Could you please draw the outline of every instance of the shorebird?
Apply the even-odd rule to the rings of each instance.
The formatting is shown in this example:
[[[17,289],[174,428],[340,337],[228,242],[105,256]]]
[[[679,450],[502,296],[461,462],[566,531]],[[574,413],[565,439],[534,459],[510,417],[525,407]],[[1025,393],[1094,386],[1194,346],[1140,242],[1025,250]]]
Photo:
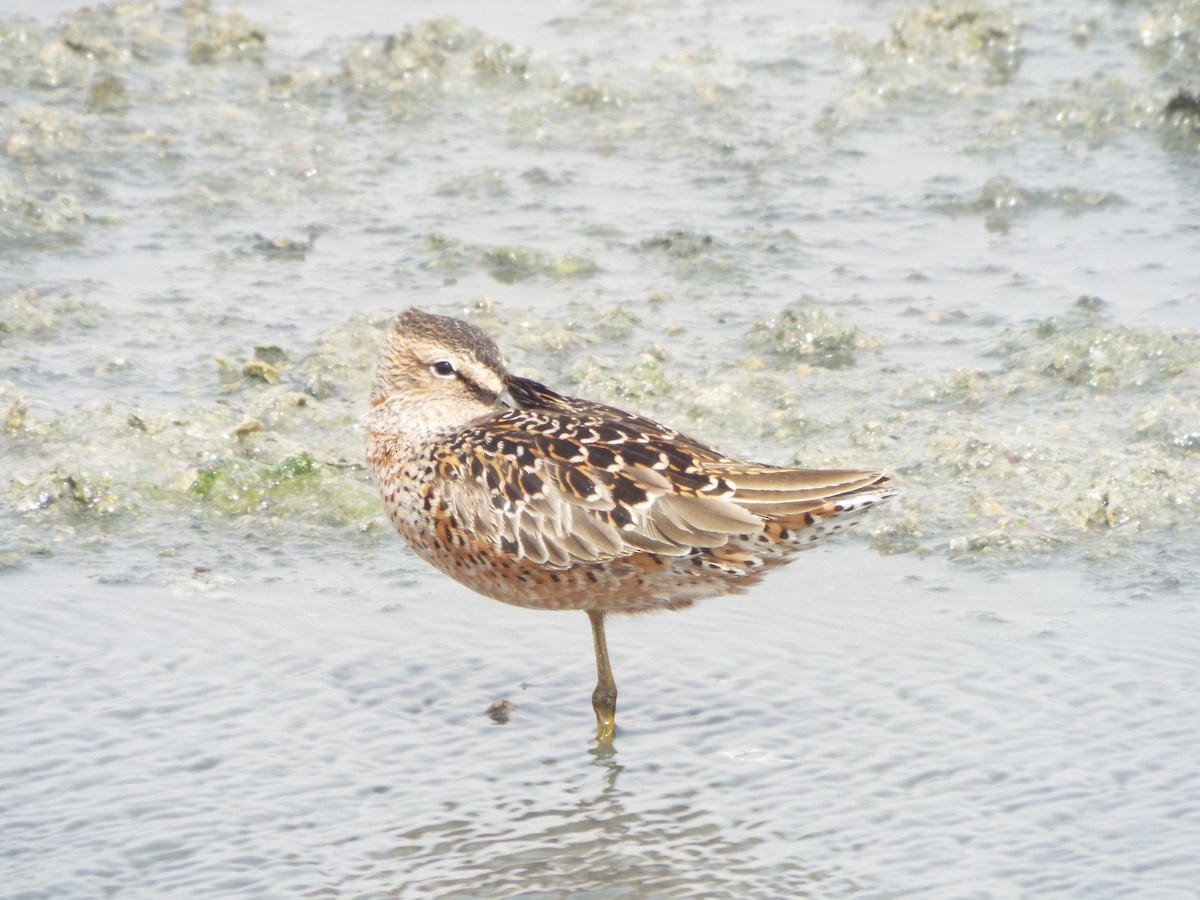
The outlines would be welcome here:
[[[604,626],[606,615],[683,608],[702,598],[745,591],[765,573],[897,494],[880,471],[807,469],[766,465],[732,458],[654,420],[604,404],[562,395],[539,383],[508,372],[496,343],[475,325],[413,308],[394,318],[376,370],[365,425],[368,462],[390,521],[415,552],[439,570],[487,597],[528,608],[586,611],[590,621],[597,671],[593,702],[599,743],[612,743],[618,692],[608,657]]]

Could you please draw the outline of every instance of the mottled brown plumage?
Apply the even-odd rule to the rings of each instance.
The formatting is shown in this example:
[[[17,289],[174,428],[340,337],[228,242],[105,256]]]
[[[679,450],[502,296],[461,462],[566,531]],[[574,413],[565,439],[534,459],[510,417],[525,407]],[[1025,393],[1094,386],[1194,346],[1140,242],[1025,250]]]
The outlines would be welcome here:
[[[536,382],[509,374],[493,341],[472,324],[411,309],[395,319],[378,366],[367,417],[368,459],[392,523],[418,554],[444,572],[486,596],[530,608],[586,610],[591,618],[600,679],[594,699],[600,741],[611,740],[616,694],[604,646],[603,615],[682,607],[704,597],[743,591],[770,569],[895,495],[882,472],[772,467],[733,459],[657,422],[605,405],[561,395]]]

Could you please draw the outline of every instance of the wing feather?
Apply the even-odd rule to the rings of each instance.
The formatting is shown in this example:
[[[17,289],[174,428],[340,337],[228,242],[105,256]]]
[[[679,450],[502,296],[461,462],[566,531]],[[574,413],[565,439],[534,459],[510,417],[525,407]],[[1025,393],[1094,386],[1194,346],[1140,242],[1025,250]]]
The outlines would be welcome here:
[[[736,461],[658,424],[599,405],[560,396],[530,381],[513,394],[528,403],[537,400],[542,408],[509,410],[457,435],[436,464],[455,469],[453,476],[445,479],[447,503],[476,536],[541,565],[563,567],[582,562],[602,562],[640,552],[677,556],[718,550],[741,563],[744,553],[727,546],[733,538],[760,533],[770,521],[800,528],[841,509],[830,501],[864,495],[858,505],[868,505],[868,495],[880,492],[881,472],[791,469]]]

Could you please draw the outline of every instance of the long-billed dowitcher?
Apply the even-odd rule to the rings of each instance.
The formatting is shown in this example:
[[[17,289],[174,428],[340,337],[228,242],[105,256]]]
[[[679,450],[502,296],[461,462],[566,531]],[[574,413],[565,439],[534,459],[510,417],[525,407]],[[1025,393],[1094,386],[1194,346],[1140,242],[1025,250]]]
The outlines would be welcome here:
[[[369,463],[391,522],[418,555],[442,571],[485,596],[528,608],[584,610],[590,619],[598,677],[593,697],[598,742],[612,742],[617,690],[605,646],[605,615],[682,608],[701,598],[743,591],[760,580],[763,574],[896,494],[879,471],[806,469],[771,466],[730,458],[658,422],[606,405],[561,395],[539,383],[508,373],[496,344],[478,326],[411,308],[394,319],[377,367],[366,424]]]

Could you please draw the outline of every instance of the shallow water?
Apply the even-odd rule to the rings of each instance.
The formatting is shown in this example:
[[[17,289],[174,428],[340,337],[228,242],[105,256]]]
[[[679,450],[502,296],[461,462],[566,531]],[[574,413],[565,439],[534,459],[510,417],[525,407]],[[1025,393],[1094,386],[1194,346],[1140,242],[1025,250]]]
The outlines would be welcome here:
[[[1196,690],[1194,605],[1179,599],[1133,600],[1099,592],[1072,574],[1052,570],[970,585],[939,561],[868,557],[853,547],[813,553],[760,596],[706,605],[690,614],[617,621],[610,636],[625,706],[615,753],[589,751],[591,666],[585,618],[503,608],[446,584],[403,590],[409,572],[387,580],[354,566],[293,565],[283,577],[222,588],[197,580],[170,589],[14,575],[25,602],[4,622],[7,881],[35,896],[162,895],[502,896],[575,893],[752,896],[922,893],[938,896],[1037,894],[1185,896],[1194,886]],[[494,725],[484,711],[497,698],[518,704],[506,726]],[[382,612],[379,597],[404,598]]]
[[[0,16],[0,455],[5,503],[0,508],[0,883],[10,896],[1195,896],[1200,805],[1196,538],[1200,495],[1200,237],[1200,115],[1166,110],[1195,87],[1200,4],[942,4],[543,4],[483,15],[467,4],[343,5],[333,22],[320,4],[260,2],[237,6],[9,4]],[[387,529],[364,471],[357,421],[386,318],[409,304],[469,316],[496,335],[514,367],[560,388],[642,410],[733,452],[778,463],[880,466],[907,494],[746,596],[609,626],[622,709],[614,754],[590,746],[592,655],[584,618],[508,608],[473,596],[419,564]],[[504,725],[486,715],[498,699],[518,704]]]

